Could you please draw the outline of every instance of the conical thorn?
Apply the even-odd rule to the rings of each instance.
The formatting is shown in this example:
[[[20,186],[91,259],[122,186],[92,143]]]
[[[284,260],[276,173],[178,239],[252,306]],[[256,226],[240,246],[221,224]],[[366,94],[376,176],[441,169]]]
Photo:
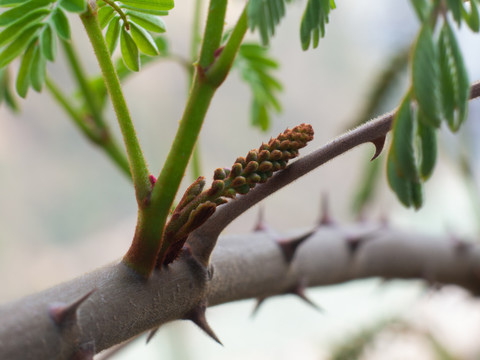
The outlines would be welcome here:
[[[219,339],[209,325],[206,319],[206,303],[202,302],[194,308],[187,313],[187,314],[182,318],[186,320],[190,320],[194,323],[201,329],[209,336],[219,344],[223,346],[223,345]]]
[[[321,216],[319,220],[319,225],[322,226],[331,226],[335,224],[330,214],[329,202],[328,198],[329,197],[325,194],[322,195],[321,206]]]
[[[259,309],[264,302],[267,298],[265,297],[260,297],[256,299],[256,303],[251,315],[253,318],[257,314]]]
[[[152,339],[157,332],[160,328],[161,327],[158,327],[150,331],[148,335],[146,340],[146,344],[148,344]]]
[[[472,245],[472,243],[470,243],[464,240],[460,239],[457,235],[451,234],[450,234],[449,238],[452,243],[453,246],[456,253],[460,255],[467,253],[470,249]]]
[[[54,303],[49,306],[48,312],[50,316],[53,321],[58,327],[62,327],[66,324],[75,320],[77,311],[81,304],[90,297],[92,293],[96,291],[96,288],[95,288],[77,300],[72,303],[68,305],[63,303]]]
[[[257,221],[253,229],[254,232],[261,232],[268,231],[268,227],[265,222],[264,217],[264,208],[261,206],[260,205],[257,220]]]
[[[366,238],[365,238],[362,236],[350,236],[346,238],[346,244],[351,255],[353,255],[357,252],[361,245],[365,242]]]
[[[317,310],[321,312],[325,311],[319,306],[312,301],[306,296],[305,291],[307,287],[305,279],[301,279],[294,287],[287,291],[287,293],[292,294],[297,296],[305,302]]]
[[[289,265],[291,263],[298,247],[306,240],[312,236],[316,232],[313,230],[305,234],[292,239],[278,240],[277,243],[281,250],[285,260]]]
[[[95,343],[94,341],[90,341],[78,346],[73,355],[70,360],[92,360],[94,359],[95,351]]]
[[[373,156],[370,161],[372,161],[376,159],[381,153],[384,147],[386,137],[387,136],[383,135],[371,141],[374,144],[375,148],[375,152]]]

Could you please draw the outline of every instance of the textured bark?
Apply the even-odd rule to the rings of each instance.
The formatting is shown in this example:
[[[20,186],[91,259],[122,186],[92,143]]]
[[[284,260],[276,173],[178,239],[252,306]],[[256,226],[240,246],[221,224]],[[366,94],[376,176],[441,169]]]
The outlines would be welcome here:
[[[311,286],[322,286],[371,277],[422,279],[435,282],[460,285],[476,294],[480,292],[480,247],[455,242],[448,238],[439,238],[368,225],[359,225],[348,228],[329,226],[320,228],[299,246],[291,264],[287,263],[277,243],[263,231],[248,235],[223,237],[219,241],[212,255],[211,267],[208,271],[190,255],[185,255],[170,266],[157,272],[147,281],[142,280],[121,263],[109,265],[66,283],[0,307],[0,359],[72,359],[76,354],[101,351],[152,328],[173,320],[185,318],[190,311],[206,301],[210,306],[248,298],[266,297],[287,292],[301,282]],[[67,317],[63,324],[57,325],[49,314],[49,309],[58,307],[58,303],[71,304],[95,288],[95,292],[77,307],[76,317]]]

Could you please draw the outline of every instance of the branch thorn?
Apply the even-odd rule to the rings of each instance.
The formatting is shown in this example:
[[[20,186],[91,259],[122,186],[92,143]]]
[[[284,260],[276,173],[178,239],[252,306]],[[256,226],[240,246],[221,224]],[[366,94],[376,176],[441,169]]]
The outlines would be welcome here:
[[[77,347],[76,351],[75,352],[71,358],[71,360],[92,360],[94,359],[95,351],[95,342],[93,341],[89,341]]]
[[[71,322],[75,321],[77,311],[81,304],[96,291],[96,288],[87,293],[83,296],[69,305],[62,303],[54,303],[49,306],[48,312],[50,316],[53,321],[58,327],[62,327]]]
[[[322,195],[321,206],[321,216],[319,221],[319,225],[322,226],[331,226],[335,224],[330,214],[330,210],[328,197],[325,193]]]
[[[251,315],[251,317],[253,317],[257,314],[260,307],[264,302],[266,299],[266,297],[260,297],[256,299],[256,303]]]
[[[305,293],[307,286],[305,279],[302,279],[298,281],[298,282],[295,286],[286,292],[288,294],[292,294],[297,296],[305,302],[317,310],[323,313],[323,309],[308,298]]]
[[[284,257],[285,261],[289,264],[291,263],[296,252],[300,244],[301,244],[315,233],[315,229],[307,233],[292,239],[284,239],[276,241],[280,248]]]
[[[185,320],[190,320],[194,323],[201,329],[210,337],[219,344],[223,346],[223,345],[209,325],[206,319],[206,302],[202,302],[195,307],[186,314],[183,318]]]
[[[148,344],[152,339],[157,332],[160,328],[161,327],[156,327],[156,328],[150,331],[146,339],[146,344]]]
[[[386,138],[386,135],[383,135],[371,141],[371,142],[375,147],[375,152],[373,156],[370,161],[372,161],[376,159],[381,153],[384,147],[385,142]]]

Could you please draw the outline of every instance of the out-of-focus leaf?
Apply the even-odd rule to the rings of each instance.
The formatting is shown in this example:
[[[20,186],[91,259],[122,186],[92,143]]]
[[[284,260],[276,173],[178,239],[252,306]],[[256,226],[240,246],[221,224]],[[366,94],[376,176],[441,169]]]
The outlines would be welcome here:
[[[414,8],[416,13],[418,17],[423,24],[425,20],[426,20],[430,13],[431,9],[431,2],[428,0],[411,0],[411,3]]]
[[[0,6],[4,7],[11,6],[27,2],[28,0],[0,0]]]
[[[413,50],[412,69],[412,74],[413,94],[418,104],[419,109],[423,114],[422,118],[431,125],[436,127],[440,126],[441,119],[440,96],[440,87],[439,74],[440,70],[438,65],[437,54],[437,50],[433,38],[433,33],[428,23],[423,25]]]
[[[306,8],[301,21],[300,30],[300,35],[302,47],[303,50],[307,50],[311,44],[313,48],[318,47],[319,39],[325,35],[325,26],[329,21],[329,15],[331,10],[336,8],[334,0],[308,0]]]
[[[16,39],[16,40],[9,45],[5,48],[3,50],[0,54],[0,68],[4,67],[19,55],[20,55],[32,38],[36,36],[41,25],[39,24],[34,24],[23,31]]]
[[[38,23],[50,13],[50,9],[39,9],[30,13],[26,16],[11,24],[2,31],[0,33],[0,47],[1,47],[13,40],[22,32],[22,30],[31,25]]]
[[[34,49],[33,57],[31,66],[30,71],[30,79],[33,89],[39,92],[42,90],[43,85],[45,81],[46,71],[46,60],[42,53],[39,45],[36,45]]]
[[[431,175],[434,169],[436,163],[437,155],[437,148],[436,129],[426,124],[420,119],[417,126],[418,126],[417,130],[420,143],[421,160],[420,163],[419,170],[422,180],[427,180]]]
[[[136,44],[129,33],[122,27],[121,31],[120,40],[121,49],[122,57],[126,65],[130,70],[135,71],[139,71],[140,65],[139,55],[138,48]]]
[[[86,0],[60,0],[59,5],[64,9],[70,12],[80,13],[85,11],[87,5]]]
[[[35,46],[35,41],[32,41],[29,45],[23,56],[17,76],[16,83],[16,88],[17,92],[22,98],[26,97],[30,83],[30,72]]]
[[[17,21],[23,17],[36,10],[43,7],[47,6],[55,0],[31,0],[19,6],[17,6],[0,14],[0,26],[5,26]]]
[[[455,21],[459,25],[461,24],[462,14],[462,10],[463,6],[462,1],[454,0],[446,0],[446,3],[449,10],[450,10],[453,17]]]
[[[261,41],[263,45],[268,45],[270,37],[274,35],[276,27],[285,14],[285,0],[252,0],[248,2],[247,11],[247,15],[249,28],[252,30],[258,29],[261,37]]]
[[[56,8],[52,14],[51,19],[54,28],[60,37],[65,40],[69,40],[70,38],[70,28],[68,20],[65,14],[60,8]]]
[[[477,32],[479,32],[480,28],[480,22],[478,6],[477,1],[479,0],[472,0],[469,2],[471,9],[470,13],[467,12],[463,6],[462,9],[462,14],[463,18],[472,31]]]
[[[45,58],[51,61],[55,61],[57,47],[56,44],[56,37],[50,25],[46,24],[40,35],[40,44],[42,52]]]

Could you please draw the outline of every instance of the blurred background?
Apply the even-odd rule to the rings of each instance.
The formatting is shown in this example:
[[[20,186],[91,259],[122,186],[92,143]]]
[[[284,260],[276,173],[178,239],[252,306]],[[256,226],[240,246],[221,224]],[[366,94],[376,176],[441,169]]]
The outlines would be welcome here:
[[[221,347],[188,322],[177,322],[164,326],[146,347],[144,335],[109,357],[113,359],[379,359],[480,359],[480,303],[459,288],[428,289],[422,281],[396,281],[385,284],[379,278],[308,290],[308,296],[325,310],[319,312],[290,296],[270,298],[253,319],[251,315],[255,302],[250,300],[208,308],[209,323],[226,346]],[[46,91],[40,94],[31,92],[17,115],[0,105],[0,304],[67,280],[120,258],[129,247],[136,220],[136,203],[130,183],[107,158],[81,135]],[[305,122],[313,124],[316,139],[300,153],[307,154],[360,122],[396,107],[406,87],[409,75],[402,65],[419,26],[409,1],[379,0],[342,0],[331,14],[326,36],[316,50],[302,51],[299,38],[299,24],[304,8],[304,1],[292,2],[271,43],[270,54],[281,64],[275,75],[285,87],[279,97],[283,111],[273,117],[271,126],[265,133],[249,125],[251,94],[237,72],[233,72],[217,93],[209,111],[200,140],[201,160],[204,174],[208,177],[216,167],[229,167],[237,156],[243,155],[286,128]],[[442,130],[440,156],[433,178],[425,185],[425,206],[417,212],[402,208],[385,183],[383,154],[375,166],[368,162],[373,153],[373,145],[364,145],[334,160],[268,198],[262,204],[267,222],[279,232],[310,227],[318,220],[322,194],[328,195],[332,214],[339,223],[356,221],[359,215],[372,220],[388,217],[393,224],[435,234],[452,233],[475,242],[478,234],[480,211],[477,181],[480,149],[474,140],[480,132],[480,108],[474,101],[470,107],[470,119],[457,136]],[[174,136],[187,94],[188,75],[178,63],[162,59],[125,81],[125,91],[151,171],[158,175]],[[165,19],[171,53],[188,57],[194,0],[177,1],[175,9]],[[479,79],[480,39],[464,28],[459,33],[471,80]],[[99,70],[78,18],[72,17],[74,39],[88,73],[95,75]],[[49,73],[68,94],[76,87],[61,57],[49,69]],[[256,206],[227,227],[226,233],[248,233],[253,228],[259,210]],[[368,109],[372,92],[389,71],[396,74],[378,106]],[[229,4],[226,27],[232,28],[245,2],[231,0]],[[370,188],[371,179],[377,180],[370,202],[354,202]],[[108,109],[111,130],[120,138],[113,111]],[[187,173],[182,190],[192,181]],[[258,41],[258,34],[249,34],[248,39]],[[371,173],[376,166],[379,176]]]

